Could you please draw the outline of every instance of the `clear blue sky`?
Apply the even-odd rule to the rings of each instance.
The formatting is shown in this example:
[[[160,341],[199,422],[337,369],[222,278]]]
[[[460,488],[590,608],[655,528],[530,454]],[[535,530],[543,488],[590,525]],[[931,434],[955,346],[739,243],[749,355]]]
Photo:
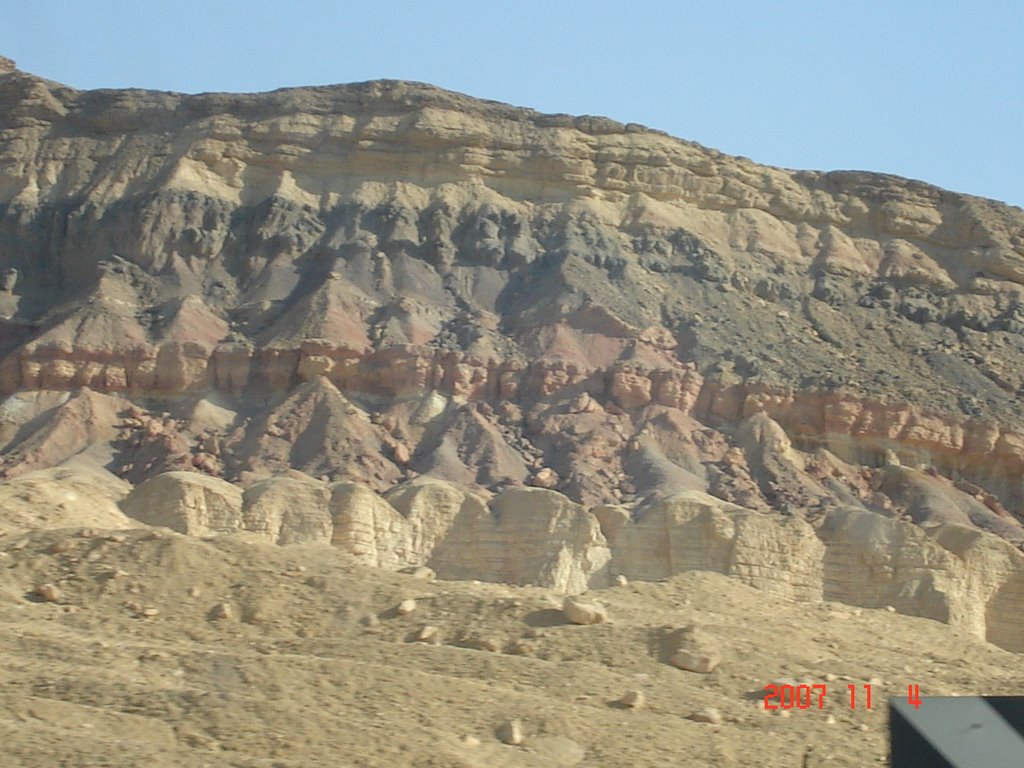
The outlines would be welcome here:
[[[131,86],[192,92],[269,90],[284,86],[399,78],[429,82],[450,89],[544,111],[603,115],[652,127],[764,163],[792,168],[877,170],[921,179],[952,189],[1024,205],[1024,2],[923,0],[658,2],[463,1],[338,2],[238,0],[64,0],[58,4],[0,0],[0,53],[15,59],[22,69],[81,88]]]

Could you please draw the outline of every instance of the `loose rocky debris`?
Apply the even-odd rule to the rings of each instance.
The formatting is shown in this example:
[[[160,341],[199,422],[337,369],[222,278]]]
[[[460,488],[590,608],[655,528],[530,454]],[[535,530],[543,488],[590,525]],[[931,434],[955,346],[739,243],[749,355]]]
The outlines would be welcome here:
[[[54,585],[49,583],[45,583],[36,587],[33,594],[40,600],[44,602],[58,602],[62,600],[63,595],[60,589]]]
[[[563,613],[566,619],[574,624],[585,625],[602,623],[608,620],[607,610],[597,603],[584,602],[572,596],[567,596],[563,603]]]
[[[617,702],[626,708],[637,709],[641,709],[645,707],[646,703],[646,697],[643,691],[637,690],[632,690],[623,695]]]
[[[413,613],[417,608],[417,602],[413,599],[404,599],[394,609],[397,615],[404,616]]]
[[[720,655],[714,648],[709,638],[693,624],[672,633],[667,641],[670,655],[669,660],[672,665],[685,670],[702,674],[709,674],[717,668],[721,661]]]
[[[508,745],[517,746],[523,744],[525,740],[525,733],[523,725],[521,721],[517,719],[504,722],[500,725],[496,731],[497,738],[503,743]]]
[[[678,668],[698,673],[705,674],[713,672],[718,666],[720,662],[720,658],[715,652],[708,652],[704,653],[681,649],[673,654],[671,658],[671,663]]]
[[[168,767],[209,763],[211,749],[254,765],[275,752],[282,764],[334,760],[338,754],[360,755],[369,768],[406,764],[419,754],[498,765],[502,754],[553,766],[619,764],[646,766],[675,765],[682,753],[698,765],[755,765],[790,768],[770,755],[801,754],[807,743],[822,747],[816,754],[842,754],[835,766],[859,768],[883,753],[885,690],[907,677],[906,646],[931,648],[913,668],[939,694],[967,691],[965,680],[995,692],[1024,684],[1009,654],[942,625],[876,610],[824,622],[822,606],[782,601],[713,573],[690,573],[659,583],[633,582],[628,590],[592,591],[579,601],[600,602],[616,619],[599,627],[571,626],[547,589],[452,581],[417,581],[415,620],[386,621],[410,585],[409,575],[367,568],[327,545],[278,547],[223,535],[204,540],[171,533],[155,540],[140,531],[114,547],[100,530],[88,543],[63,531],[0,539],[0,621],[12,631],[0,633],[0,661],[8,675],[0,691],[0,734],[8,754],[38,755],[38,740],[45,737],[49,755],[20,761],[30,768],[47,768],[58,753],[70,764]],[[763,716],[764,682],[822,680],[830,666],[859,685],[875,678],[877,705],[869,712],[840,707]],[[709,678],[681,672],[665,662],[684,646],[726,657]],[[460,736],[492,732],[515,718],[521,723],[519,751],[495,738],[471,747]],[[24,585],[54,584],[63,594],[59,610],[32,609]],[[815,634],[794,634],[781,646],[777,638],[794,626],[819,626]],[[231,622],[212,620],[216,605],[230,606]],[[170,706],[168,696],[186,689],[188,706]],[[44,704],[58,713],[60,720],[39,720],[24,707],[45,715]],[[61,555],[47,552],[55,542],[72,541]],[[217,599],[187,599],[190,586]],[[400,746],[384,737],[398,729],[405,735]],[[131,712],[131,740],[124,739],[126,712]],[[100,561],[81,557],[96,548],[104,553]],[[370,733],[342,726],[365,721]],[[854,743],[842,736],[864,724]],[[108,578],[113,570],[130,572],[132,577]]]
[[[436,574],[434,570],[426,566],[416,566],[402,570],[402,572],[410,575],[414,578],[429,581],[436,579]]]
[[[708,707],[693,713],[689,717],[692,721],[717,725],[722,724],[724,717],[718,709],[712,707]]]

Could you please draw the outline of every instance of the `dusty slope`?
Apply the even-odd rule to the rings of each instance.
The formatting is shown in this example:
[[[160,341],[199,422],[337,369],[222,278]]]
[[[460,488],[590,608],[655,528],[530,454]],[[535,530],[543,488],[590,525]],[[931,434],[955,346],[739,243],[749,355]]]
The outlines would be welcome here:
[[[1017,693],[1024,680],[1017,657],[934,622],[833,604],[799,605],[754,591],[716,574],[690,573],[662,583],[633,584],[592,593],[610,610],[611,623],[580,627],[563,623],[554,595],[539,588],[433,581],[368,569],[327,547],[278,548],[225,537],[205,541],[143,530],[82,538],[73,529],[0,538],[0,725],[6,766],[339,766],[560,766],[564,765],[707,766],[793,766],[812,748],[809,765],[866,766],[885,753],[886,695],[904,695],[907,683],[918,683],[923,694]],[[770,679],[824,679],[834,674],[825,710],[795,711],[789,719],[764,713],[760,690]],[[686,672],[663,662],[669,629],[697,621],[724,659],[710,676]],[[508,718],[522,718],[528,738],[520,748],[500,744],[493,731]],[[874,679],[872,709],[849,709],[845,686]],[[58,604],[34,602],[25,595],[41,582],[57,582],[64,594]],[[633,711],[612,702],[634,688],[646,692],[647,708]],[[719,726],[693,722],[687,717],[706,707],[718,708],[725,719]],[[438,645],[410,641],[426,623],[438,627]],[[417,611],[400,618],[391,609],[407,597],[417,599]],[[232,607],[230,619],[213,618],[222,602]],[[465,736],[480,738],[480,746],[466,746]]]

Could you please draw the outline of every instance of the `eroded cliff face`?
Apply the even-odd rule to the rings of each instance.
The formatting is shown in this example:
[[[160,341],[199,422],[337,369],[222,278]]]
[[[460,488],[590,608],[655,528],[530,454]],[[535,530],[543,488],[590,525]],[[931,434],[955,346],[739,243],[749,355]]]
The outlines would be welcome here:
[[[333,547],[372,567],[452,580],[472,580],[545,587],[555,593],[577,594],[631,581],[664,581],[689,570],[714,571],[790,601],[889,609],[950,624],[1014,652],[1024,652],[1024,628],[1019,607],[1024,596],[1024,554],[996,536],[965,525],[938,522],[920,526],[856,508],[833,507],[814,525],[799,516],[770,515],[733,505],[699,491],[684,491],[644,504],[586,507],[546,488],[507,488],[488,500],[447,481],[423,477],[397,484],[384,497],[357,482],[326,483],[294,471],[254,483],[243,493],[233,484],[195,472],[165,472],[135,487],[83,467],[32,471],[0,485],[0,538],[46,527],[72,527],[83,524],[116,529],[155,524],[190,536],[240,535],[279,545],[319,543]]]
[[[620,553],[668,545],[672,564],[689,556],[662,541],[671,498],[700,493],[736,513],[734,546],[757,549],[763,516],[780,514],[814,568],[779,566],[793,595],[830,594],[828,558],[819,551],[839,508],[883,521],[951,524],[1024,542],[1024,427],[1017,397],[1024,380],[1024,211],[907,180],[859,172],[797,172],[765,167],[650,130],[600,118],[544,115],[411,83],[389,81],[248,95],[76,90],[0,65],[0,364],[2,472],[8,477],[78,458],[139,484],[169,470],[197,472],[228,481],[257,499],[266,478],[296,468],[333,484],[336,503],[422,477],[452,482],[480,503],[448,503],[452,532],[428,534],[452,545],[464,529],[487,541],[508,535],[507,523],[486,513],[488,498],[524,484],[555,491],[591,509],[654,505],[642,520],[613,523]],[[358,517],[266,522],[268,536],[285,544],[294,528],[361,545],[381,563],[395,567],[426,546],[415,513],[379,507]],[[566,512],[567,549],[554,562],[577,562],[588,535]],[[676,567],[654,558],[621,571],[651,579]],[[494,557],[487,578],[526,567]],[[584,557],[598,572],[607,565],[596,549]]]

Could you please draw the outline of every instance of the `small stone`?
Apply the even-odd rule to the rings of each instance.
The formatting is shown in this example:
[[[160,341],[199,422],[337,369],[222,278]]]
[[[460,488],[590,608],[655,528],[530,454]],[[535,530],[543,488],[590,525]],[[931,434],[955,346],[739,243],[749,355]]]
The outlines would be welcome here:
[[[154,607],[150,607],[142,610],[140,615],[146,618],[151,618],[155,617],[159,615],[159,609]]]
[[[541,629],[534,627],[530,627],[524,631],[523,636],[529,639],[538,639],[544,637],[544,633]]]
[[[712,652],[699,652],[682,649],[674,653],[670,659],[670,663],[674,666],[681,669],[702,674],[709,674],[720,664],[719,654]]]
[[[559,484],[559,477],[557,473],[549,467],[544,467],[535,473],[529,480],[529,484],[538,487],[549,489],[553,488]]]
[[[857,730],[864,732],[868,731],[870,727],[866,724],[862,723],[857,726]]]
[[[470,748],[474,748],[479,747],[481,743],[480,739],[474,736],[470,735],[465,735],[462,740],[463,745]]]
[[[895,607],[891,605],[885,605],[884,610],[891,613],[895,613],[896,611]]]
[[[566,619],[574,624],[583,625],[602,623],[607,621],[607,613],[604,607],[599,605],[580,601],[568,595],[563,602],[563,613]]]
[[[127,536],[120,534],[113,534],[106,537],[106,540],[111,543],[115,543],[119,544],[127,541]]]
[[[635,709],[643,709],[646,703],[646,698],[644,692],[640,690],[630,690],[619,699],[619,703],[625,707]]]
[[[328,589],[328,579],[322,576],[316,575],[305,578],[305,584],[314,589],[324,592]]]
[[[437,636],[438,632],[438,628],[431,625],[424,625],[417,635],[417,642],[429,642]]]
[[[496,638],[486,638],[480,644],[482,649],[492,652],[497,652],[501,650],[502,645]]]
[[[61,540],[50,545],[46,551],[51,554],[60,554],[68,551],[71,547],[70,541],[66,540]]]
[[[227,620],[232,618],[233,612],[231,605],[227,603],[219,603],[211,610],[211,617],[216,620]]]
[[[59,602],[62,598],[62,593],[54,584],[46,583],[36,587],[34,591],[35,596],[40,600],[46,602]]]
[[[381,622],[378,616],[374,614],[370,614],[363,617],[362,624],[367,627],[375,627],[379,626]]]
[[[833,682],[837,680],[837,675],[833,673],[826,673],[823,677],[826,682]]]
[[[792,713],[788,710],[779,710],[778,715],[783,718],[790,718]]]
[[[505,744],[516,746],[522,744],[525,738],[523,726],[520,720],[516,719],[503,723],[497,730],[496,734],[498,739]]]
[[[437,578],[434,570],[426,566],[416,566],[408,571],[409,575],[416,579],[431,581]]]
[[[723,717],[720,711],[715,708],[708,707],[701,710],[690,715],[689,719],[698,722],[707,723],[717,725],[723,723]]]
[[[836,723],[836,719],[834,715],[830,714],[826,717],[826,723],[829,724],[834,724]]]
[[[97,530],[90,528],[84,528],[79,531],[78,536],[81,538],[93,538],[97,536]]]
[[[193,586],[188,589],[188,594],[190,598],[197,598],[201,595],[201,591],[198,586]]]
[[[869,678],[868,683],[873,686],[881,686],[885,683],[882,679],[876,676],[872,676],[874,677]]]
[[[620,574],[616,577],[615,581],[618,587],[623,587],[628,586],[629,582],[626,576]]]
[[[410,598],[402,601],[397,605],[395,609],[398,615],[408,615],[415,611],[417,607],[416,601]]]
[[[512,646],[511,653],[515,655],[526,656],[531,656],[536,652],[532,644],[524,640],[517,640]]]

